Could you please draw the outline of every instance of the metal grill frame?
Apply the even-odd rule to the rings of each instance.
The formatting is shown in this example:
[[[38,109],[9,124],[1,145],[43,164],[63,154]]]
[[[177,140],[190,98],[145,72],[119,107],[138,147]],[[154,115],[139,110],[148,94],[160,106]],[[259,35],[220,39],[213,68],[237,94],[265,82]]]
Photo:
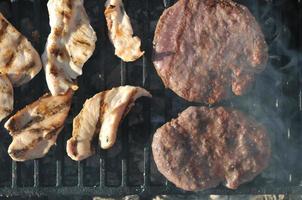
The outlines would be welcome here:
[[[190,192],[186,192],[177,188],[167,181],[164,186],[155,186],[151,184],[150,177],[150,165],[151,153],[150,144],[144,148],[144,164],[143,185],[139,186],[130,186],[128,183],[128,162],[127,158],[122,158],[122,174],[121,185],[118,187],[110,187],[105,185],[105,159],[101,154],[103,152],[98,152],[100,158],[99,161],[100,168],[99,187],[88,187],[83,184],[83,162],[78,162],[77,167],[78,172],[77,177],[78,182],[76,186],[64,186],[62,183],[62,172],[63,168],[62,157],[56,161],[56,183],[55,187],[41,187],[39,182],[40,178],[40,169],[39,160],[34,160],[34,183],[33,187],[22,187],[18,186],[18,163],[12,160],[11,173],[11,187],[0,187],[0,196],[37,196],[60,195],[82,195],[111,197],[118,196],[123,196],[133,194],[137,194],[143,196],[153,196],[157,194],[190,194]],[[264,188],[263,187],[253,188],[243,186],[236,190],[231,190],[221,187],[220,187],[199,192],[203,194],[218,194],[223,195],[246,194],[298,194],[302,195],[302,186],[276,187],[272,185]],[[146,49],[146,53],[143,58],[143,64],[142,68],[143,74],[141,86],[148,88],[148,68],[152,67],[148,61],[151,59],[146,57],[151,55],[151,49]],[[34,23],[39,28],[41,24],[40,17],[41,11],[40,9],[42,0],[34,0],[33,3],[35,16]],[[127,82],[127,64],[122,61],[120,63],[120,69],[121,77],[120,84],[124,86]],[[11,0],[12,7],[15,23],[18,28],[19,12],[18,0]],[[300,70],[299,77],[300,82],[299,97],[299,105],[300,119],[302,119],[302,74]],[[61,152],[64,151],[61,137],[59,136],[58,140],[57,151]],[[171,2],[168,0],[163,0],[163,4],[165,8],[170,6]],[[148,26],[144,28],[145,33],[149,33],[150,31]],[[149,0],[146,0],[146,8],[148,11],[149,5]],[[169,109],[169,100],[166,100],[167,106]],[[144,111],[146,115],[150,115],[149,111]],[[105,2],[100,0],[100,6]],[[297,41],[301,41],[301,38],[297,38]],[[300,51],[302,51],[302,47],[300,45]],[[297,63],[297,65],[302,65],[302,63]],[[104,77],[104,82],[106,82],[106,77]],[[141,38],[145,40],[149,38]],[[105,51],[101,50],[101,54]],[[146,21],[147,25],[150,22]]]

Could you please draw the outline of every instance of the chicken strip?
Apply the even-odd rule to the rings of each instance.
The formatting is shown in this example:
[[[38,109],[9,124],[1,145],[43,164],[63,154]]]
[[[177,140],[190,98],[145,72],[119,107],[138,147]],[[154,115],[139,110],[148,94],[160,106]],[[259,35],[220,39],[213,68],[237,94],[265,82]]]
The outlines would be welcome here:
[[[143,88],[130,86],[122,86],[99,93],[86,101],[81,111],[73,122],[73,129],[72,138],[67,141],[66,149],[68,156],[75,160],[82,160],[94,154],[94,149],[92,145],[92,141],[95,136],[99,135],[99,143],[101,148],[106,149],[112,147],[115,142],[118,128],[120,122],[126,115],[134,104],[136,99],[143,96],[151,97],[151,94]]]
[[[140,50],[141,41],[137,36],[133,37],[133,31],[129,17],[125,11],[124,6],[122,0],[107,0],[105,4],[106,9],[105,10],[105,15],[107,23],[107,26],[109,30],[109,37],[115,48],[115,54],[123,60],[123,61],[128,62],[134,61],[141,57],[145,53]]]
[[[0,73],[7,75],[14,86],[19,86],[29,81],[38,74],[42,67],[41,60],[39,55],[28,40],[10,24],[4,16],[0,12],[0,69]]]
[[[8,152],[11,158],[16,161],[24,161],[43,157],[55,143],[58,135],[64,126],[64,122],[67,116],[70,109],[73,92],[74,91],[70,90],[64,95],[58,96],[51,96],[50,94],[46,94],[38,100],[19,111],[13,116],[5,123],[5,127],[13,138],[13,140],[8,149]]]
[[[6,117],[13,111],[13,101],[14,103],[13,94],[13,89],[12,85],[10,81],[6,75],[0,73],[0,122]]]
[[[46,80],[52,95],[65,94],[69,88],[77,91],[78,87],[74,81],[78,76],[82,74],[82,69],[85,62],[90,58],[94,51],[97,38],[93,29],[89,23],[89,19],[83,5],[83,0],[49,0],[47,5],[49,13],[51,32],[48,38],[44,53],[42,59],[46,75]]]

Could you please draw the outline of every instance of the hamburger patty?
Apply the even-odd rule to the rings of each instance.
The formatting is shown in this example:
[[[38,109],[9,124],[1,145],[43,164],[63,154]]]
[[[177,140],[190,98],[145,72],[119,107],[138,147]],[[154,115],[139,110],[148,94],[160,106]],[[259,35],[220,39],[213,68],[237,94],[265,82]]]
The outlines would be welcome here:
[[[179,115],[179,117],[167,123],[158,129],[153,137],[152,148],[154,159],[159,171],[170,181],[182,189],[191,191],[205,189],[215,187],[222,182],[227,188],[235,189],[242,183],[250,181],[268,166],[271,154],[269,137],[264,127],[242,113],[234,109],[220,107],[216,108],[196,107],[190,107]]]
[[[162,79],[165,86],[171,89],[180,96],[189,101],[210,103],[211,104],[228,97],[231,89],[235,95],[242,95],[248,88],[254,80],[254,74],[263,70],[266,64],[268,56],[267,47],[262,31],[254,18],[247,8],[230,0],[179,0],[175,5],[165,10],[160,18],[156,28],[153,44],[154,48],[153,62],[158,74]]]

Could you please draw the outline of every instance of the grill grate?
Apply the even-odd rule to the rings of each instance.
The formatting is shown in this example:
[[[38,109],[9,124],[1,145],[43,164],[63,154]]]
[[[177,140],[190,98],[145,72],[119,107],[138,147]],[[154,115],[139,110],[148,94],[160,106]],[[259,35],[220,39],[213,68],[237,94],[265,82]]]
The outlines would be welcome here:
[[[153,103],[147,100],[140,101],[143,108],[142,113],[144,121],[143,128],[145,136],[150,138],[143,144],[142,165],[143,180],[140,184],[130,184],[131,174],[129,164],[130,160],[129,127],[129,118],[125,119],[121,126],[122,134],[118,134],[121,140],[121,148],[119,160],[121,163],[120,184],[112,186],[108,182],[110,157],[109,152],[98,149],[94,166],[97,170],[99,175],[97,183],[92,186],[85,185],[85,177],[88,161],[74,162],[76,172],[72,178],[77,184],[68,184],[64,177],[70,170],[67,165],[69,161],[65,152],[65,143],[68,136],[63,132],[71,129],[64,130],[59,136],[51,159],[55,164],[55,184],[44,186],[41,181],[43,175],[51,179],[47,173],[47,166],[43,165],[43,159],[28,161],[33,167],[29,167],[33,174],[33,184],[24,184],[20,179],[24,179],[26,171],[22,171],[24,164],[11,161],[11,176],[8,184],[0,187],[0,195],[11,196],[56,195],[89,195],[112,196],[121,196],[131,194],[138,194],[144,196],[149,196],[158,194],[181,193],[188,193],[176,188],[166,180],[158,184],[154,179],[152,168],[152,159],[150,143],[154,130],[152,107]],[[142,28],[141,33],[142,43],[145,54],[139,63],[126,63],[119,60],[120,78],[119,86],[134,83],[150,90],[153,95],[163,101],[164,122],[170,120],[181,108],[174,109],[180,101],[186,106],[191,105],[180,100],[168,90],[164,90],[162,86],[158,88],[152,85],[159,80],[154,77],[155,73],[151,62],[153,33],[154,29],[154,18],[157,17],[154,5],[161,8],[160,13],[164,7],[169,7],[173,2],[169,0],[145,0],[136,2],[140,5],[144,5],[141,12],[142,19],[137,20]],[[260,179],[254,183],[247,184],[234,191],[221,187],[200,192],[204,194],[286,194],[291,193],[302,194],[302,187],[300,183],[302,179],[301,169],[302,165],[297,162],[289,166],[288,178],[270,184]],[[105,32],[106,31],[103,13],[104,0],[99,0],[96,17],[103,19],[95,28],[99,39],[96,49],[98,58],[94,57],[86,65],[95,64],[100,75],[97,91],[91,90],[85,96],[77,95],[73,101],[79,100],[79,107],[82,100],[101,90],[113,87],[108,82],[113,78],[109,76],[107,65],[112,61],[106,61],[107,55],[108,39]],[[293,54],[296,61],[294,68],[297,72],[297,82],[293,88],[287,88],[294,91],[290,97],[295,100],[293,104],[297,111],[288,122],[286,137],[286,143],[299,147],[302,143],[300,133],[302,114],[302,97],[301,60],[298,54]],[[48,24],[42,16],[46,5],[46,0],[29,1],[33,9],[33,21],[35,29],[41,34],[41,42],[35,41],[34,46],[42,52],[48,32],[43,30],[44,24]],[[13,24],[20,30],[22,7],[25,1],[17,0],[10,0]],[[281,111],[281,106],[286,107],[287,100],[272,97],[270,101],[276,101],[275,109]],[[294,40],[298,43],[301,53],[301,29],[299,29],[299,20],[295,25],[300,32]],[[254,14],[260,20],[259,12],[259,3],[253,5]],[[285,85],[291,81],[292,77],[285,75],[281,78]],[[273,8],[277,8],[284,1],[276,2],[271,2]],[[32,84],[42,84],[38,81],[44,81],[42,74]],[[139,71],[140,76],[132,77],[133,68]],[[79,81],[80,86],[85,85],[85,74]],[[135,0],[125,0],[126,9],[129,9],[130,2]],[[27,90],[17,89],[17,93],[25,95]],[[295,3],[301,10],[301,2]],[[42,95],[42,91],[38,91],[36,96]],[[19,109],[26,104],[16,105]],[[258,185],[259,180],[266,183]],[[295,150],[297,155],[301,147]],[[289,157],[292,152],[285,152]],[[228,102],[227,105],[233,105],[233,102]],[[240,3],[247,4],[247,0]],[[283,161],[292,161],[285,158]],[[299,19],[301,19],[301,14],[298,14]],[[276,83],[278,87],[284,87]],[[296,129],[290,126],[295,125]],[[140,66],[135,68],[135,64]],[[295,170],[292,166],[296,166]]]

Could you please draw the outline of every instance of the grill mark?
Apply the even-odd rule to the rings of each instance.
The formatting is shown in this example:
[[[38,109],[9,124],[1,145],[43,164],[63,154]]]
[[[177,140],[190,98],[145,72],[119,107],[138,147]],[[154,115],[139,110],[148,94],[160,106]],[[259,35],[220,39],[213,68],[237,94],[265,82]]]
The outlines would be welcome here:
[[[100,104],[99,119],[100,127],[98,128],[101,128],[101,125],[104,119],[103,116],[104,118],[104,114],[106,111],[108,106],[106,102],[105,104],[106,95],[109,93],[106,91],[102,93],[101,92],[100,99]]]
[[[80,66],[82,64],[82,60],[78,59],[76,59],[73,57],[72,56],[72,60],[75,65]]]
[[[67,12],[64,10],[63,9],[60,13],[61,16],[62,14],[62,17],[68,20],[69,22],[71,18],[71,12]]]
[[[126,107],[123,113],[123,115],[121,119],[125,118],[125,117],[129,112],[132,106],[129,106],[137,99],[134,99],[135,94],[138,92],[137,88],[136,88],[128,95],[130,96],[127,102],[126,103]]]
[[[43,137],[47,140],[51,140],[53,137],[57,136],[58,132],[61,128],[62,127],[57,127],[54,129],[49,131],[51,132],[47,133],[45,137]]]
[[[12,51],[9,57],[7,63],[6,61],[5,67],[9,68],[12,63],[15,59],[15,53],[13,52]]]
[[[105,10],[104,15],[105,13],[105,17],[108,19],[106,20],[110,19],[110,22],[111,20],[108,15],[109,15],[113,12],[115,11],[116,6],[114,5],[109,5]]]
[[[76,138],[79,134],[79,129],[81,125],[81,123],[80,123],[82,119],[81,115],[82,117],[81,112],[80,114],[74,121],[73,126],[73,130],[78,130],[76,131],[72,134],[74,138],[75,137]]]
[[[61,27],[57,27],[55,28],[54,29],[54,35],[58,37],[61,36],[62,32],[63,32],[63,28]]]
[[[68,9],[72,10],[72,5],[71,0],[67,0],[66,5]]]
[[[68,9],[65,9],[61,10],[60,14],[61,14],[63,18],[67,19],[67,21],[71,21],[70,20],[72,16],[72,4],[71,0],[67,0],[65,3],[65,4],[67,8]]]
[[[45,117],[47,117],[60,113],[58,112],[62,112],[64,110],[68,107],[69,107],[69,102],[64,102],[66,103],[60,104],[52,108],[51,109],[50,111],[45,113]]]
[[[25,154],[28,151],[34,149],[37,144],[43,140],[50,140],[57,135],[57,133],[61,127],[58,127],[56,128],[52,130],[51,129],[49,133],[43,138],[42,136],[37,138],[38,139],[33,140],[30,144],[22,148],[23,149],[11,150],[12,151],[8,154],[12,155],[16,158],[22,158]],[[34,131],[35,133],[44,131],[50,129],[33,129],[30,131]]]
[[[9,154],[14,156],[16,158],[22,158],[25,154],[28,151],[34,148],[39,142],[43,140],[43,137],[38,137],[38,138],[34,140],[29,144],[21,149],[17,149],[13,150],[10,151]]]
[[[16,41],[16,42],[17,47],[18,49],[21,44],[25,39],[20,33],[18,33],[19,35]]]
[[[27,71],[31,69],[35,66],[35,62],[32,60],[22,68],[23,70]]]
[[[47,118],[64,111],[65,107],[69,106],[69,102],[67,102],[62,104],[61,104],[39,112],[36,114],[40,114],[37,116],[32,116],[32,118],[28,123],[21,127],[18,126],[18,123],[15,118],[12,118],[9,124],[8,125],[7,130],[9,130],[11,135],[17,135],[21,133],[22,131],[23,130],[28,128],[33,125],[33,124],[42,122],[45,118]],[[42,128],[35,130],[36,129],[31,129],[27,131],[32,131],[34,132],[38,130],[40,131],[38,132],[44,131],[49,129],[41,129]],[[60,127],[60,124],[52,124],[53,127]]]
[[[49,69],[51,74],[55,76],[56,78],[58,76],[59,72],[59,71],[56,66],[52,63],[50,65],[50,69]]]
[[[78,156],[78,152],[77,147],[78,141],[75,139],[71,141],[71,149],[72,153],[76,158]]]
[[[107,106],[104,101],[105,101],[106,95],[108,92],[109,91],[105,91],[101,93],[100,94],[100,101],[99,120],[97,122],[95,130],[95,133],[99,133],[100,130],[103,122],[103,117],[105,112],[107,108]]]
[[[5,35],[6,31],[7,28],[9,24],[8,23],[8,22],[3,19],[0,18],[0,22],[2,25],[1,29],[0,30],[0,44],[2,40],[4,35]],[[0,17],[2,17],[1,15]]]
[[[3,112],[7,113],[11,113],[13,109],[4,107],[1,107],[0,110]]]
[[[0,93],[9,95],[10,97],[13,96],[13,92],[12,89],[13,91],[12,87],[7,84],[2,82],[1,84],[6,84],[4,85],[0,85]]]
[[[43,121],[44,118],[40,116],[34,116],[28,123],[21,127],[18,126],[18,122],[15,118],[11,119],[11,120],[7,128],[10,132],[11,135],[17,135],[21,133],[23,128],[24,129],[25,129],[29,127],[35,123],[37,123]],[[35,133],[35,129],[30,129],[33,130]],[[40,130],[39,128],[38,130]]]
[[[60,48],[58,48],[58,47],[54,45],[55,46],[51,46],[49,50],[49,53],[53,55],[53,56],[57,58],[57,57],[61,57],[61,59],[66,60],[68,60],[69,59],[67,55],[68,55],[68,53],[64,47]]]
[[[83,46],[91,47],[90,46],[92,45],[90,43],[84,40],[78,39],[74,39],[74,42],[82,45]]]
[[[61,55],[61,49],[60,49],[56,47],[51,47],[49,51],[50,53],[51,54],[55,56],[56,57],[60,55]]]

